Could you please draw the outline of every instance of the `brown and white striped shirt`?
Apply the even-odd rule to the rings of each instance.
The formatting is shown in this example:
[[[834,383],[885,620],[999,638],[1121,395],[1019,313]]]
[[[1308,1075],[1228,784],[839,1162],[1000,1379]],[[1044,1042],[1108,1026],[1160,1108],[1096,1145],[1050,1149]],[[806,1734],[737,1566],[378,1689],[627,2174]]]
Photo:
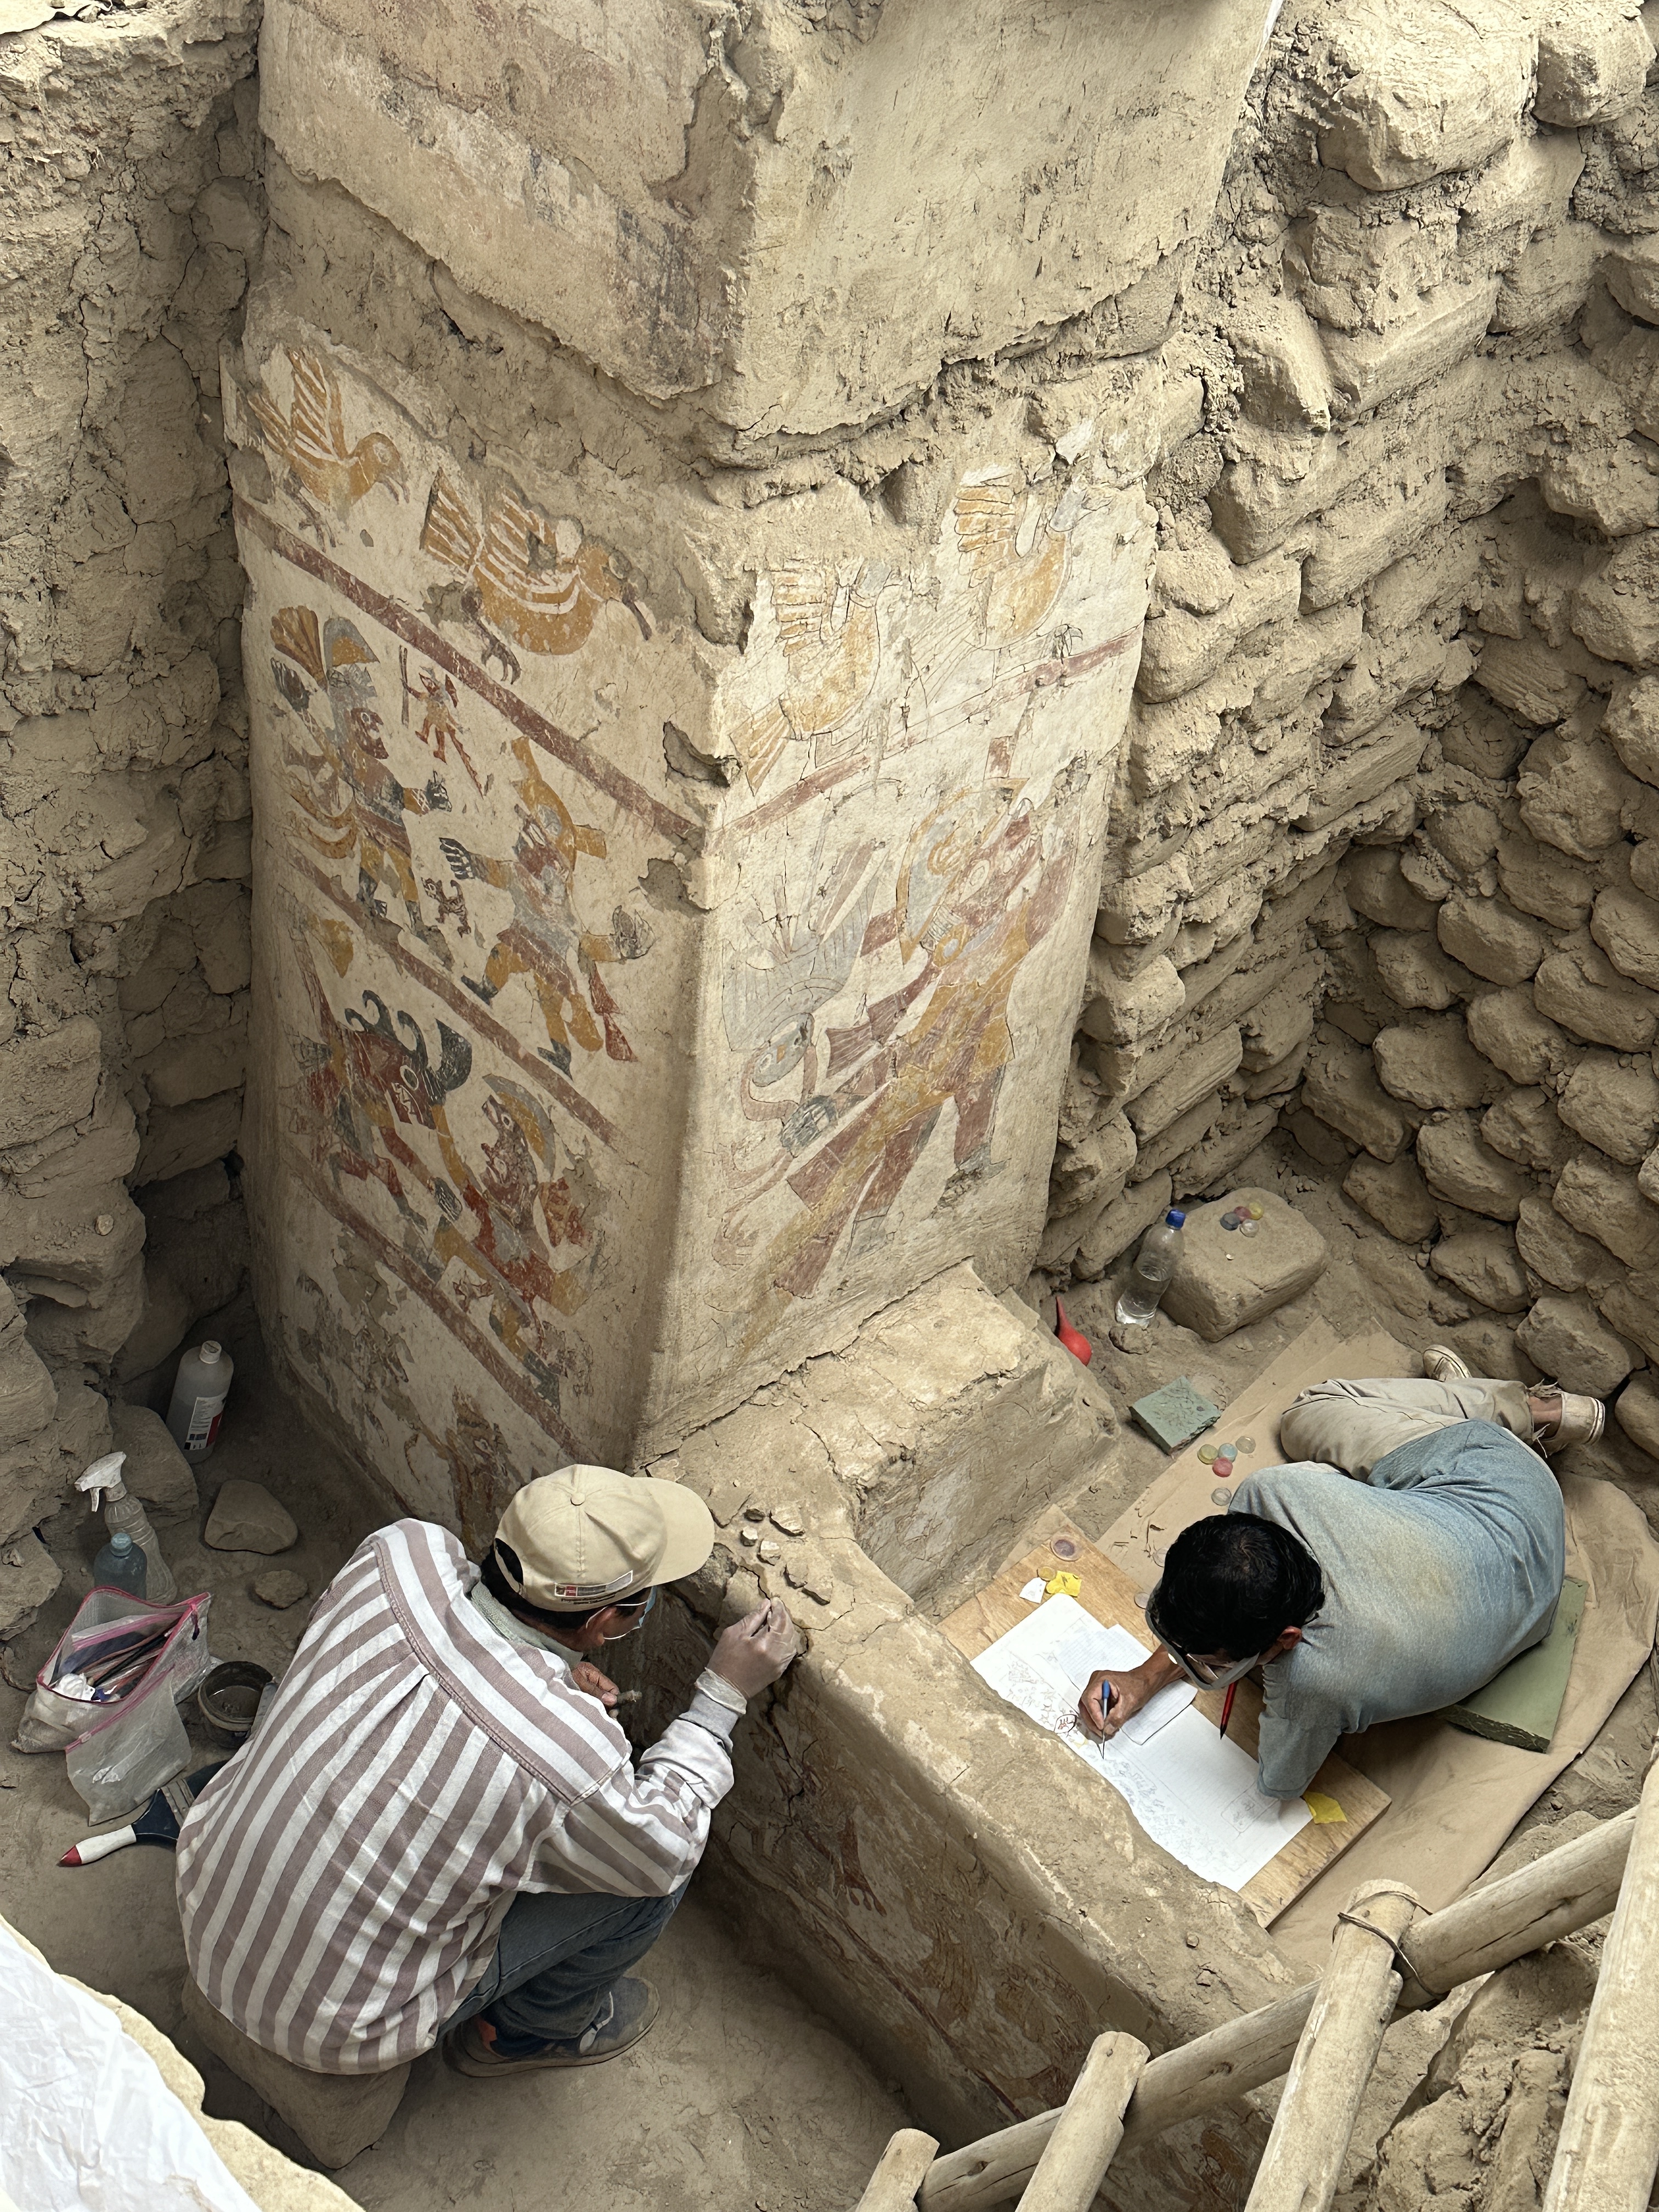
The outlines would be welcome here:
[[[681,1717],[642,1757],[636,1774],[623,1730],[553,1653],[507,1643],[466,1599],[477,1576],[455,1538],[436,1525],[405,1519],[371,1534],[326,1589],[255,1738],[205,1786],[183,1825],[177,1850],[177,1887],[190,1972],[213,2008],[264,2048],[314,2072],[356,2074],[386,2070],[422,2052],[488,1966],[507,1907],[520,1891],[664,1896],[693,1871],[705,1844],[712,1811],[732,1785],[730,1754],[718,1735]]]

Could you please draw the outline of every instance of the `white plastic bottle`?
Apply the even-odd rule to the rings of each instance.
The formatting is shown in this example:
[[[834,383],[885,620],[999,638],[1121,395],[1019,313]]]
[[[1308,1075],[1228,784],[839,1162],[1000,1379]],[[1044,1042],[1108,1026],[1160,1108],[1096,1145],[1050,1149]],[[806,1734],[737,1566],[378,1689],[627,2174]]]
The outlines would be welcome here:
[[[198,1347],[186,1351],[180,1360],[167,1417],[167,1426],[187,1459],[194,1464],[206,1459],[216,1443],[234,1370],[234,1363],[217,1341],[208,1340]]]
[[[1131,1276],[1117,1302],[1115,1318],[1121,1326],[1148,1327],[1179,1264],[1184,1212],[1170,1208],[1162,1223],[1154,1224],[1145,1234],[1133,1263]]]
[[[127,1455],[117,1451],[97,1460],[77,1479],[76,1488],[88,1494],[94,1512],[102,1507],[106,1525],[112,1540],[118,1534],[126,1535],[143,1555],[147,1569],[143,1595],[152,1603],[168,1603],[175,1595],[177,1584],[141,1501],[127,1492],[121,1474]]]

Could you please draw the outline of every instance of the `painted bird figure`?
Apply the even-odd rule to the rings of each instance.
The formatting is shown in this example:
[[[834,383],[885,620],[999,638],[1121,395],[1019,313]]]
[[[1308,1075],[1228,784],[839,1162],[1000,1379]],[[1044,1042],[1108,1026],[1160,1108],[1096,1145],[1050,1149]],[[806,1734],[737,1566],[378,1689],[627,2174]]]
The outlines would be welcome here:
[[[962,484],[955,502],[956,532],[964,568],[985,587],[985,643],[998,647],[1017,642],[1035,632],[1059,599],[1069,566],[1072,532],[1084,509],[1086,492],[1079,482],[1069,486],[1045,514],[1042,492],[1028,489],[1021,471],[1004,470]],[[1021,547],[1028,525],[1033,525],[1028,544]]]
[[[736,729],[732,740],[752,790],[758,793],[790,740],[816,741],[818,758],[837,756],[857,739],[860,714],[876,682],[882,654],[878,602],[890,578],[885,563],[865,562],[850,586],[843,586],[834,566],[822,562],[783,562],[769,574],[772,610],[787,667],[787,680],[778,698]]]
[[[404,462],[398,447],[384,433],[370,431],[349,447],[346,442],[340,385],[331,368],[315,356],[294,349],[287,349],[292,373],[292,395],[287,417],[262,389],[244,392],[244,401],[266,444],[282,459],[297,485],[341,518],[374,486],[380,483],[398,500],[404,496]]]
[[[568,552],[559,544],[559,530],[509,489],[491,499],[481,523],[441,470],[431,487],[420,546],[465,580],[458,593],[452,586],[426,594],[429,609],[441,618],[463,617],[479,631],[485,641],[485,659],[500,659],[509,683],[518,677],[519,663],[502,646],[502,638],[530,653],[565,656],[584,646],[604,605],[615,601],[627,606],[648,641],[652,627],[611,550],[597,540],[585,536]]]

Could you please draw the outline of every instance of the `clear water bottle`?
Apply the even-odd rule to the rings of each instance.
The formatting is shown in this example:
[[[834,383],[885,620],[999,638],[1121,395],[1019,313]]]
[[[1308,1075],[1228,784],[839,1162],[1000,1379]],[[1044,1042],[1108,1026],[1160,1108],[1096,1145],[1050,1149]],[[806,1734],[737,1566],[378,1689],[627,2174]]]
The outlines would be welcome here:
[[[146,1596],[149,1565],[144,1553],[125,1530],[112,1534],[95,1556],[92,1570],[94,1588],[120,1589],[141,1599]]]
[[[168,1428],[187,1460],[196,1464],[210,1454],[217,1437],[234,1370],[234,1363],[217,1341],[209,1340],[182,1356],[166,1419]]]
[[[1116,1303],[1115,1319],[1120,1325],[1148,1326],[1180,1262],[1181,1231],[1186,1217],[1181,1209],[1170,1209],[1162,1223],[1155,1224],[1146,1231],[1134,1261],[1129,1280]]]

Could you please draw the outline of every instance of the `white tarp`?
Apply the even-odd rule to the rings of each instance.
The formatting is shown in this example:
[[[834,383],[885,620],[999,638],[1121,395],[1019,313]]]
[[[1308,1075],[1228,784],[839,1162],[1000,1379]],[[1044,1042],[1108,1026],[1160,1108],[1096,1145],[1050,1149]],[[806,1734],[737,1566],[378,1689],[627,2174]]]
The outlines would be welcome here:
[[[90,1995],[63,1979],[0,1923],[0,2203],[8,2196],[27,2212],[258,2212],[255,2203],[220,2160],[185,2105],[167,2086],[153,2060],[122,2028],[116,2015]]]

